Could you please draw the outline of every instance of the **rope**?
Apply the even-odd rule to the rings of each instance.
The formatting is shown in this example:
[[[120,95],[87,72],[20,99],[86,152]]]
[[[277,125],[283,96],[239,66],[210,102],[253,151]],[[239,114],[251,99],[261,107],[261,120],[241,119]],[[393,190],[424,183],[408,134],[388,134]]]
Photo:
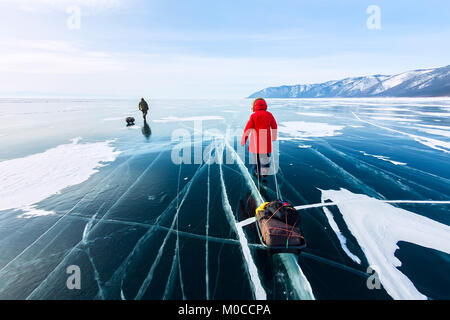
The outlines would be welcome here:
[[[260,186],[260,169],[258,147],[257,143],[256,130],[254,129],[253,128],[249,135],[249,139],[251,138],[250,135],[255,135],[254,139],[253,140],[254,144],[253,142],[256,151],[255,155],[256,159],[257,172],[258,188],[258,192],[261,193]]]
[[[272,217],[271,215],[269,219],[266,220],[269,221],[270,221],[275,214],[282,208],[285,206],[283,205],[279,207],[272,215]]]
[[[304,243],[305,241],[303,236],[299,235],[295,229],[299,220],[298,217],[296,221],[293,225],[289,225],[287,219],[287,214],[285,214],[285,228],[277,227],[267,227],[267,235],[282,236],[286,237],[286,248],[289,248],[289,241],[291,237],[303,239]],[[267,219],[265,219],[267,224],[280,209],[287,207],[293,209],[290,205],[283,204]],[[264,210],[269,203],[265,203],[256,210],[256,215],[258,215],[259,211]],[[282,233],[277,235],[271,231],[276,230],[282,231]],[[264,244],[266,242],[266,233],[262,234]],[[257,222],[256,218],[254,221]]]
[[[258,188],[258,192],[261,193],[260,186],[260,161],[258,152],[256,155],[257,169],[257,174]]]
[[[274,180],[276,188],[277,199],[282,200],[281,194],[279,188],[277,180],[277,174],[278,173],[274,172]],[[272,167],[273,169],[275,164],[273,152],[272,153]]]

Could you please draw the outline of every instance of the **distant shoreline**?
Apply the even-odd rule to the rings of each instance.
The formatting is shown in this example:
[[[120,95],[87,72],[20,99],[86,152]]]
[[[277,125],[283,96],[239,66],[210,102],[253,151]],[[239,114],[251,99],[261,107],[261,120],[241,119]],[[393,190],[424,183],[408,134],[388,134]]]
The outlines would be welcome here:
[[[269,87],[251,94],[248,98],[254,98],[258,97],[267,98],[372,98],[393,97],[397,98],[434,97],[450,97],[450,65],[444,67],[432,69],[424,69],[409,71],[395,75],[374,75],[346,78],[339,80],[333,80],[321,83],[309,84],[285,85],[273,87]]]

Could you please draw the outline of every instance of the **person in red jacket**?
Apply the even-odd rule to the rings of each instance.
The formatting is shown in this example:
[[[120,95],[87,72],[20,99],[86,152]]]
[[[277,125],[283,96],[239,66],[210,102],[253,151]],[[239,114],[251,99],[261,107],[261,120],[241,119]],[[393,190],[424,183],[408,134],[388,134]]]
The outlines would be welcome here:
[[[270,155],[272,151],[272,141],[277,140],[277,124],[273,115],[267,111],[267,102],[262,98],[258,98],[254,100],[252,108],[253,112],[244,130],[244,133],[241,140],[241,145],[244,147],[249,137],[249,151],[255,162],[253,173],[256,175],[262,174],[263,176],[267,175],[270,164]]]

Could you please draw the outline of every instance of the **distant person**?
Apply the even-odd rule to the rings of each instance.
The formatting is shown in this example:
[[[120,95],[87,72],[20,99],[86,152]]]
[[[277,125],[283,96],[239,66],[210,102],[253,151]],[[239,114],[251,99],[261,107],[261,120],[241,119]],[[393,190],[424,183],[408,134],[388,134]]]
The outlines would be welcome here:
[[[272,141],[277,140],[277,124],[273,115],[267,111],[267,102],[262,98],[258,98],[253,101],[252,109],[253,113],[250,118],[244,130],[244,133],[241,140],[241,145],[244,147],[250,135],[249,147],[249,151],[255,162],[253,172],[254,175],[258,176],[262,174],[264,177],[268,173],[270,165],[270,155],[272,151]]]
[[[142,111],[144,120],[146,120],[147,112],[148,114],[149,107],[147,103],[144,99],[145,98],[141,98],[141,101],[139,103],[139,110]]]

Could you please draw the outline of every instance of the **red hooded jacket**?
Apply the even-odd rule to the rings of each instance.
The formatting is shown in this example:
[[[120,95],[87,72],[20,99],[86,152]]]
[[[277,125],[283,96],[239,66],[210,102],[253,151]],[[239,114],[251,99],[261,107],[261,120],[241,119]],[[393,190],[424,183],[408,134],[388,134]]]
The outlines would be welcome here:
[[[253,153],[263,154],[272,153],[272,141],[277,140],[277,124],[272,114],[267,111],[267,105],[264,99],[256,99],[253,105],[253,112],[244,130],[244,133],[241,140],[241,145],[245,145],[249,136],[250,136],[249,151]]]

